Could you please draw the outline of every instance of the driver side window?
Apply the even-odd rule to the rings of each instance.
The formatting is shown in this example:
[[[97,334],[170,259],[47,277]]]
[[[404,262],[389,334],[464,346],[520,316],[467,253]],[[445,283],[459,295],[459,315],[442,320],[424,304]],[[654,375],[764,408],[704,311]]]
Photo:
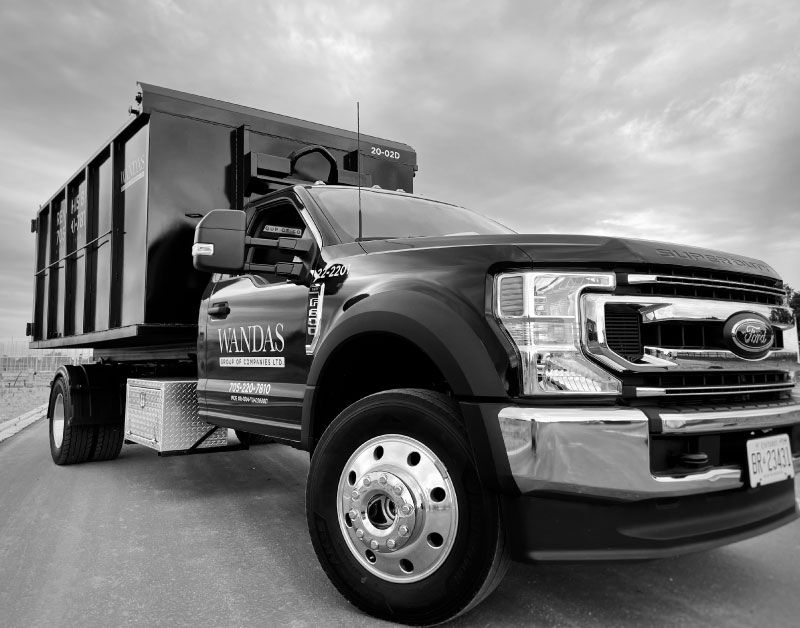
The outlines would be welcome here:
[[[251,237],[263,239],[294,238],[301,239],[311,239],[312,235],[296,208],[292,204],[285,203],[267,206],[258,210],[248,232]],[[302,262],[301,258],[289,251],[282,251],[275,247],[250,247],[246,253],[247,261],[257,264],[268,264],[272,265],[282,262]],[[284,283],[287,278],[268,273],[260,273],[261,278],[270,283]]]

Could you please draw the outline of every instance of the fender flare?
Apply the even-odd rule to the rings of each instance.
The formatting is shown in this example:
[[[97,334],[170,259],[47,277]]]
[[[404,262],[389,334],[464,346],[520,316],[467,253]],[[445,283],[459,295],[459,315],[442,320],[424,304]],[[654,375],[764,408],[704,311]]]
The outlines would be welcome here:
[[[462,302],[450,303],[440,294],[436,295],[425,292],[404,289],[387,291],[364,298],[332,320],[318,348],[309,372],[306,395],[303,407],[302,440],[304,449],[310,445],[311,425],[315,413],[316,391],[329,360],[343,344],[356,337],[372,333],[387,333],[402,337],[415,345],[426,354],[447,380],[456,398],[502,398],[507,395],[505,384],[486,344],[496,342],[498,355],[507,355],[482,315]]]
[[[53,379],[53,383],[59,378],[63,378],[68,389],[73,405],[73,411],[69,425],[121,425],[124,420],[119,389],[120,381],[114,368],[97,364],[63,365],[59,367]]]

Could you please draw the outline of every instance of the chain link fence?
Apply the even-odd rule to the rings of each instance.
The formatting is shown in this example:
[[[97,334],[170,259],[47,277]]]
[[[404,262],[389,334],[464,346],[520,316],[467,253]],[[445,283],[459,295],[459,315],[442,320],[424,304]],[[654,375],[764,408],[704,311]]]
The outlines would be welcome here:
[[[52,378],[52,374],[63,364],[71,364],[75,365],[92,361],[92,351],[88,349],[59,349],[37,350],[28,349],[28,339],[0,338],[0,386],[4,387],[33,386],[48,382]]]

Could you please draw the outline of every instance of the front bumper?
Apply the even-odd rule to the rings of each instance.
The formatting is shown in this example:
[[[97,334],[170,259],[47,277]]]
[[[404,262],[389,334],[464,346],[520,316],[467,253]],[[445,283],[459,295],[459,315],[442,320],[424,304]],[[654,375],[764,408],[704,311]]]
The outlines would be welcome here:
[[[655,475],[651,472],[650,449],[651,425],[656,424],[662,433],[691,436],[737,430],[764,430],[800,425],[800,404],[772,408],[759,408],[706,412],[652,414],[636,408],[616,407],[553,407],[507,406],[498,409],[497,415],[511,476],[522,495],[546,492],[628,501],[635,501],[661,497],[677,497],[743,488],[748,481],[746,468],[731,465],[672,475]],[[800,472],[800,452],[795,451],[794,466],[796,472]]]
[[[507,538],[513,560],[523,562],[558,561],[637,560],[655,559],[706,550],[757,536],[798,519],[794,482],[787,480],[758,488],[693,495],[681,498],[660,498],[631,502],[586,499],[578,500],[555,495],[503,497],[503,511]]]
[[[751,489],[745,465],[726,465],[672,475],[654,474],[651,470],[651,442],[656,434],[693,440],[710,434],[760,436],[777,429],[792,433],[795,473],[800,472],[799,446],[800,404],[789,404],[778,407],[682,413],[619,407],[530,406],[465,402],[461,404],[483,484],[502,495],[505,527],[513,558],[520,561],[652,559],[708,549],[762,534],[799,518],[794,481],[790,479]]]

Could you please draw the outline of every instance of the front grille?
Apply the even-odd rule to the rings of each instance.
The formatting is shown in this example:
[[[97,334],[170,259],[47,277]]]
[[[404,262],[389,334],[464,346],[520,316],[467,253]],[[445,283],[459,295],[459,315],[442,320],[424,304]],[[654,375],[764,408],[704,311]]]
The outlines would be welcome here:
[[[609,348],[619,355],[632,362],[641,359],[643,352],[643,347],[641,331],[641,316],[637,307],[625,304],[608,304],[605,309],[605,330],[606,338]]]
[[[787,383],[792,383],[789,374],[783,371],[737,371],[713,372],[701,373],[645,373],[632,376],[626,379],[626,384],[644,387],[659,388],[675,390],[707,388],[723,388],[769,386]]]
[[[723,337],[724,322],[655,322],[642,324],[639,312],[631,306],[614,304],[606,306],[606,329],[607,341],[610,348],[630,361],[641,358],[643,347],[647,346],[668,349],[725,351],[730,349]],[[779,350],[784,347],[782,329],[773,326],[774,340],[773,348]]]
[[[635,273],[620,273],[618,278],[619,294],[638,294],[650,296],[683,297],[775,305],[783,305],[786,294],[781,280],[734,273],[694,269],[659,267],[645,267]]]
[[[642,385],[672,388],[678,387],[717,386],[727,386],[749,384],[767,384],[788,381],[788,373],[781,371],[743,371],[739,372],[731,372],[692,374],[693,373],[677,374],[646,373],[638,375],[637,378]]]
[[[789,397],[794,386],[794,382],[789,373],[782,371],[768,371],[677,373],[667,374],[649,373],[623,377],[624,396],[642,398],[657,398],[666,403],[694,404],[738,403],[778,401]]]
[[[798,346],[792,312],[786,305],[781,281],[761,277],[684,268],[641,267],[617,273],[617,287],[613,294],[588,293],[582,296],[581,306],[584,329],[584,349],[598,364],[608,367],[622,383],[622,395],[629,403],[702,409],[726,404],[777,403],[789,399],[794,388]],[[763,358],[748,359],[725,326],[735,316],[746,312],[769,321],[774,333],[774,344]]]

